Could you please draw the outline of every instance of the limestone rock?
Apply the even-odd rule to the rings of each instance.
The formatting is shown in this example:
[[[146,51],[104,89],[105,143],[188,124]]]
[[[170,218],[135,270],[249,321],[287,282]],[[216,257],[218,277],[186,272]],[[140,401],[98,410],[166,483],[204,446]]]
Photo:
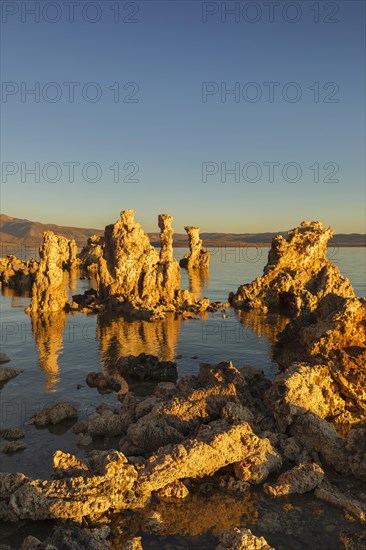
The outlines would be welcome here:
[[[155,491],[180,479],[189,478],[200,478],[213,473],[227,465],[240,462],[245,458],[248,449],[253,448],[253,440],[260,440],[252,431],[249,424],[245,422],[231,425],[221,419],[199,428],[196,438],[188,439],[177,445],[164,447],[148,459],[143,468],[139,472],[139,485],[145,491]]]
[[[22,262],[22,260],[13,255],[9,255],[5,258],[0,258],[0,286],[8,287],[21,292],[25,290],[30,290],[35,279],[38,268],[38,262],[32,258]]]
[[[1,452],[5,454],[10,454],[18,452],[23,450],[27,447],[23,441],[16,440],[18,441],[10,441],[4,445],[1,449]]]
[[[21,439],[25,437],[25,432],[23,429],[19,428],[2,428],[4,429],[0,429],[0,436],[9,441]]]
[[[340,538],[344,546],[345,550],[364,550],[366,547],[366,530],[359,532],[355,532],[345,531],[341,532]]]
[[[302,494],[314,490],[322,481],[324,477],[324,472],[316,463],[311,463],[309,464],[301,464],[285,472],[279,476],[276,483],[270,484],[266,484],[265,491],[270,495],[274,497],[292,494]]]
[[[9,380],[17,376],[22,372],[24,371],[19,371],[12,369],[5,368],[0,366],[0,385],[4,384]]]
[[[242,460],[234,464],[234,472],[236,477],[241,481],[245,481],[251,484],[261,484],[268,476],[272,472],[280,469],[282,465],[282,460],[280,455],[273,447],[267,438],[260,438],[254,434],[247,437],[245,441],[245,452]]]
[[[362,427],[356,427],[351,429],[347,435],[346,444],[347,449],[348,453],[348,459],[351,471],[355,477],[366,480],[366,429]]]
[[[253,535],[250,529],[242,528],[236,528],[231,531],[223,531],[219,536],[221,543],[216,548],[216,550],[274,550],[263,537],[257,537]]]
[[[310,365],[306,363],[296,363],[284,372],[277,375],[267,393],[267,399],[274,411],[280,426],[285,428],[291,424],[295,416],[311,412],[317,415],[321,418],[335,417],[345,410],[345,402],[339,394],[339,388],[330,375],[328,366],[322,365]]]
[[[189,243],[190,253],[185,255],[180,261],[180,266],[184,268],[191,269],[208,269],[209,265],[210,257],[210,253],[203,246],[202,241],[199,236],[200,227],[186,226],[185,229],[189,239]]]
[[[109,390],[117,392],[121,390],[123,383],[124,388],[124,392],[128,391],[128,383],[121,378],[117,380],[110,376],[104,374],[100,372],[99,373],[95,372],[91,372],[87,374],[86,383],[91,387],[96,387],[100,392],[104,392]]]
[[[32,298],[30,307],[25,310],[28,313],[53,312],[65,309],[67,302],[67,295],[63,283],[63,269],[66,259],[69,260],[68,249],[65,237],[56,235],[51,231],[46,231],[43,235],[43,244],[40,248],[40,262],[35,281],[32,290]]]
[[[138,308],[150,309],[160,304],[167,305],[174,299],[175,294],[180,288],[180,278],[179,267],[172,255],[172,241],[171,216],[162,215],[158,218],[161,231],[161,248],[160,257],[157,250],[151,245],[148,237],[138,223],[134,221],[135,210],[126,210],[121,213],[120,220],[105,228],[102,256],[99,260],[97,279],[98,287],[98,295],[109,303],[126,303]]]
[[[141,541],[141,537],[133,537],[135,538],[131,539],[128,541],[122,546],[121,550],[143,550],[143,547]]]
[[[290,426],[289,433],[301,442],[310,455],[316,452],[324,464],[329,466],[339,472],[345,474],[349,472],[348,456],[345,441],[338,433],[332,424],[321,418],[317,415],[310,412],[301,415],[295,416],[292,425]]]
[[[80,260],[82,266],[93,271],[98,269],[98,259],[102,257],[102,249],[104,240],[102,236],[94,235],[88,238],[87,243],[82,249],[78,257]]]
[[[61,526],[56,526],[50,536],[36,549],[41,550],[65,549],[66,550],[111,550],[111,545],[107,538],[110,534],[110,530],[106,525],[100,528],[90,529],[83,529],[75,525],[59,525]]]
[[[157,494],[160,499],[168,501],[178,499],[183,499],[188,496],[189,492],[185,484],[178,480],[158,490]]]
[[[166,382],[175,382],[178,376],[177,367],[177,363],[170,361],[160,361],[158,357],[142,353],[137,357],[132,355],[120,358],[115,366],[118,373],[128,379],[145,380],[152,380]]]
[[[0,352],[0,363],[10,362],[8,361],[12,360],[4,353]]]
[[[72,419],[77,418],[78,414],[77,409],[73,405],[66,403],[59,403],[51,407],[46,408],[35,414],[30,417],[29,422],[30,424],[34,424],[38,427],[44,427],[44,426],[57,424],[64,421],[68,419]]]
[[[331,229],[324,227],[321,222],[315,222],[303,221],[300,226],[288,232],[287,239],[280,235],[273,239],[267,262],[262,276],[255,279],[252,283],[243,285],[239,287],[236,294],[230,293],[229,302],[236,308],[260,309],[265,312],[272,310],[283,310],[292,314],[297,314],[303,310],[313,311],[321,298],[331,292],[343,297],[355,298],[355,294],[349,280],[342,276],[337,266],[328,260],[326,256],[327,243],[334,233]]]
[[[329,367],[329,374],[339,387],[339,392],[347,398],[346,407],[351,408],[357,407],[366,412],[366,373],[364,367],[366,360],[366,340],[365,336],[366,316],[366,301],[355,298],[345,298],[330,293],[321,300],[313,313],[301,315],[290,323],[279,336],[274,357],[282,367],[287,367],[295,361],[305,361],[312,365],[325,364]]]
[[[214,386],[192,390],[184,395],[176,395],[168,401],[163,403],[157,403],[146,415],[139,417],[139,406],[136,407],[137,422],[131,424],[127,431],[126,438],[120,442],[120,449],[127,454],[146,454],[170,443],[177,443],[181,441],[196,429],[203,423],[208,423],[220,417],[223,406],[229,401],[237,401],[235,386],[231,383],[221,386]]]

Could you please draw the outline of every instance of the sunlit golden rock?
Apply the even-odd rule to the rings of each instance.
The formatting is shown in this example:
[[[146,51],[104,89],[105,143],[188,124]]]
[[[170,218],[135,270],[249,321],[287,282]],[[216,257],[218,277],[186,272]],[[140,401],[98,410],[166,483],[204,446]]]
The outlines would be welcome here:
[[[252,283],[240,286],[235,294],[231,293],[228,300],[235,308],[258,309],[266,312],[272,310],[280,310],[295,315],[304,309],[311,311],[315,309],[320,299],[331,292],[344,297],[354,297],[355,293],[348,279],[341,274],[337,266],[326,258],[327,243],[334,233],[331,229],[325,228],[321,222],[315,222],[303,221],[300,226],[288,232],[287,239],[280,235],[273,239],[266,266],[261,277],[257,277]]]

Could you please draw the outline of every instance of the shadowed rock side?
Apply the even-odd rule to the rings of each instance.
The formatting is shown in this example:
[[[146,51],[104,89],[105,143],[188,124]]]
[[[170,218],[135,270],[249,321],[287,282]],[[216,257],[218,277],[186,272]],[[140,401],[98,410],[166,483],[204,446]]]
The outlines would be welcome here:
[[[23,261],[13,255],[9,255],[5,258],[0,258],[0,287],[7,287],[19,291],[30,290],[35,279],[38,268],[38,262],[32,258],[28,260]]]
[[[361,412],[365,421],[366,409],[366,373],[365,369],[366,361],[366,301],[356,298],[344,298],[334,294],[328,294],[319,303],[317,308],[311,313],[305,312],[289,323],[279,336],[275,349],[275,358],[282,368],[286,368],[296,362],[305,361],[310,365],[323,365],[336,386],[338,393],[342,395],[345,412],[338,420],[339,423],[345,423],[359,421]]]
[[[171,230],[170,226],[171,216],[159,216],[159,222],[162,233],[161,238],[162,248],[160,256],[157,250],[151,245],[148,237],[138,223],[134,221],[135,211],[131,210],[122,211],[120,219],[114,224],[106,227],[103,249],[103,255],[100,259],[97,277],[98,289],[98,296],[103,300],[108,300],[111,305],[115,304],[128,303],[135,307],[150,309],[160,304],[169,304],[180,287],[180,275],[172,255]]]
[[[208,269],[209,265],[210,257],[210,252],[204,249],[202,240],[200,239],[199,234],[200,228],[192,226],[185,226],[185,230],[188,234],[189,242],[190,253],[186,254],[179,262],[181,267],[189,269]]]
[[[325,228],[321,222],[315,222],[303,221],[300,226],[290,231],[286,239],[280,235],[273,239],[267,262],[262,276],[257,278],[251,283],[240,286],[235,294],[230,292],[229,301],[234,308],[259,309],[266,312],[270,310],[281,310],[290,314],[297,314],[304,309],[313,311],[321,299],[331,292],[340,296],[351,298],[355,297],[354,291],[348,279],[341,274],[337,266],[326,258],[327,243],[334,233],[331,229]]]
[[[99,259],[102,255],[102,246],[104,240],[102,236],[94,235],[88,238],[87,243],[82,249],[78,257],[83,267],[91,271],[96,271],[98,267],[98,263]]]

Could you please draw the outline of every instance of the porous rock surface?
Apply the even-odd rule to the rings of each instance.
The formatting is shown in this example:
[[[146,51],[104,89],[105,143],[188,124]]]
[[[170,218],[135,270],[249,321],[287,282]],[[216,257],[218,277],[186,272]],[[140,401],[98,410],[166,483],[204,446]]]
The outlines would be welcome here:
[[[185,226],[185,230],[187,234],[189,239],[189,243],[190,253],[185,254],[185,255],[180,261],[180,266],[189,270],[192,269],[200,269],[207,270],[209,266],[210,258],[210,253],[204,247],[199,235],[200,228],[193,226]]]
[[[38,268],[38,262],[32,258],[25,261],[23,261],[14,255],[9,255],[4,258],[0,258],[0,286],[12,288],[18,291],[30,290],[35,279]]]
[[[46,231],[43,235],[43,244],[40,248],[40,262],[35,281],[32,288],[32,298],[30,306],[26,310],[27,313],[35,314],[45,312],[52,312],[65,309],[68,299],[63,283],[63,271],[65,262],[69,260],[70,253],[66,238],[61,236],[56,235],[51,231]]]
[[[59,403],[51,407],[45,408],[38,412],[32,415],[29,420],[29,424],[34,424],[38,427],[43,427],[49,425],[54,425],[69,419],[77,418],[78,414],[76,407],[70,404],[66,403]]]
[[[216,548],[216,550],[274,550],[267,542],[264,537],[258,537],[253,534],[250,529],[242,528],[236,528],[231,531],[223,531],[219,536],[221,543]]]
[[[292,314],[296,314],[305,309],[311,311],[315,309],[319,301],[330,292],[343,297],[355,298],[354,290],[348,279],[341,274],[337,266],[326,258],[327,243],[334,233],[331,229],[325,228],[321,222],[315,222],[303,221],[300,226],[288,232],[287,239],[280,234],[273,239],[267,262],[262,276],[257,278],[251,283],[240,286],[235,294],[231,293],[228,300],[234,308],[258,309],[266,312],[270,310],[282,310]]]

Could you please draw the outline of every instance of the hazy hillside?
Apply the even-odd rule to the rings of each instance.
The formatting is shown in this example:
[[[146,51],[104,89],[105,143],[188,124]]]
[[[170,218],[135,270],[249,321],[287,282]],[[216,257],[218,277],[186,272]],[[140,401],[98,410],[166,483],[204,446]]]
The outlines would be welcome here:
[[[79,246],[83,246],[89,237],[95,234],[100,235],[104,232],[100,229],[70,227],[51,224],[43,224],[39,222],[35,222],[25,219],[18,219],[4,214],[0,214],[0,242],[3,250],[10,245],[38,246],[42,241],[42,235],[44,231],[51,230],[58,234],[75,239]],[[270,245],[272,238],[279,233],[244,233],[240,234],[228,233],[209,233],[203,232],[201,236],[206,246],[216,246],[220,245],[235,246],[266,246]],[[330,245],[335,246],[366,246],[366,235],[352,233],[354,234],[338,234],[330,241]],[[181,246],[187,246],[188,242],[186,233],[176,233],[174,236],[174,245],[178,247]],[[155,232],[148,234],[153,245],[159,245],[159,233]],[[282,235],[287,233],[281,230]]]

